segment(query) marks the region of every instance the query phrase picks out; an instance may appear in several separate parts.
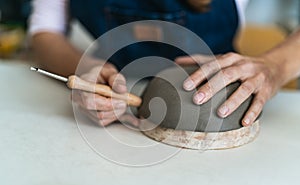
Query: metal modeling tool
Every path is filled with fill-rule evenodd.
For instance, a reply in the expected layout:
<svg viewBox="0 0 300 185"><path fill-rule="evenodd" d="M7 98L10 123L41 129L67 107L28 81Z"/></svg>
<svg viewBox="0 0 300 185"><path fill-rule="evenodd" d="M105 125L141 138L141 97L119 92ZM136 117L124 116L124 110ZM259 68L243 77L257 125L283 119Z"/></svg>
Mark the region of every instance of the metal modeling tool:
<svg viewBox="0 0 300 185"><path fill-rule="evenodd" d="M135 95L129 93L119 94L113 91L109 86L101 84L98 84L86 81L77 76L73 75L69 76L68 78L52 73L49 72L35 67L31 67L30 69L37 72L55 79L65 82L70 89L74 89L81 90L89 92L96 93L103 96L116 99L123 100L130 106L132 106L136 107L140 106L142 101L141 98Z"/></svg>

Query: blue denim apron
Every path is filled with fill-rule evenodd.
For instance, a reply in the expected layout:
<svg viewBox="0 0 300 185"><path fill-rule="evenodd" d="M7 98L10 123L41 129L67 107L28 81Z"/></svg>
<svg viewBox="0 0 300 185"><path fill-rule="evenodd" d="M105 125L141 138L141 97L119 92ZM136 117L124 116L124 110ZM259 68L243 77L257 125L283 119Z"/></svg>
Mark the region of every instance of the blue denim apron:
<svg viewBox="0 0 300 185"><path fill-rule="evenodd" d="M212 0L210 12L200 13L194 11L182 0L70 0L70 12L72 17L78 19L95 38L97 38L106 32L120 25L135 21L144 20L161 20L175 23L187 28L198 35L210 48L214 54L219 54L234 51L233 45L233 41L238 25L239 20L236 5L234 0ZM173 60L178 56L186 55L185 53L177 48L164 44L152 42L148 42L130 45L120 50L111 57L109 61L116 65L119 70L132 61L139 58L147 56L161 56Z"/></svg>

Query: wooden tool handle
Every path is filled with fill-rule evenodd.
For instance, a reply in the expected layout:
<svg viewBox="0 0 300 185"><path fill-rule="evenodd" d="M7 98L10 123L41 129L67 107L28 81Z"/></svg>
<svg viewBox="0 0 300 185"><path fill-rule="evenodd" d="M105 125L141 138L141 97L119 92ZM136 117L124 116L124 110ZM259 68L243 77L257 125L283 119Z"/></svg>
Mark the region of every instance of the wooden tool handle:
<svg viewBox="0 0 300 185"><path fill-rule="evenodd" d="M135 95L129 93L119 94L114 92L109 86L101 84L97 84L93 83L83 80L77 76L73 75L69 77L68 80L67 86L72 89L76 89L94 93L96 93L103 96L123 100L130 106L134 106L136 107L140 106L142 101L141 98Z"/></svg>

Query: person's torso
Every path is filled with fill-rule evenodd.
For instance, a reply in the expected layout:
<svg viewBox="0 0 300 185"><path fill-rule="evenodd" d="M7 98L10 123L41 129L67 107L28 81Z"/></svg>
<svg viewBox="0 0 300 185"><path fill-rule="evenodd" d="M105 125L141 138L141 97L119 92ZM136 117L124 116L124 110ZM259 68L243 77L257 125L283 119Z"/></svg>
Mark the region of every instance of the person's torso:
<svg viewBox="0 0 300 185"><path fill-rule="evenodd" d="M239 20L236 6L234 0L212 0L211 7L208 12L201 13L193 11L183 0L147 0L143 1L137 0L70 0L70 8L71 16L79 20L95 38L97 38L106 32L118 26L135 21L148 20L160 20L175 23L187 28L198 35L209 47L214 54L219 54L229 52L234 50L233 45L233 40L238 26ZM185 54L173 48L165 48L165 46L159 46L155 43L149 43L145 44L142 43L138 46L131 46L117 53L119 55L112 58L112 63L116 64L118 68L121 68L132 60L146 56L160 56L168 58L172 61L175 57Z"/></svg>

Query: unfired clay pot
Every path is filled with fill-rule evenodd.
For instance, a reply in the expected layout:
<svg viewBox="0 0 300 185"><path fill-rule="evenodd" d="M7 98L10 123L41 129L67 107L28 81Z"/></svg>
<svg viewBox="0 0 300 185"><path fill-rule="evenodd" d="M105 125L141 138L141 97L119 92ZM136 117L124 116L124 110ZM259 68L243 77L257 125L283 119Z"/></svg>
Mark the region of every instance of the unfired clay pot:
<svg viewBox="0 0 300 185"><path fill-rule="evenodd" d="M238 129L242 127L241 121L251 102L253 97L251 96L234 112L225 119L221 118L217 115L217 108L239 87L240 83L236 82L229 85L220 91L210 100L206 103L201 105L197 105L193 103L192 98L195 91L187 92L182 87L184 80L193 72L200 68L193 65L193 67L176 67L170 68L161 72L154 78L150 82L143 94L143 102L138 111L139 116L148 119L153 123L158 124L162 127L175 129L178 130L183 130L203 132L220 132Z"/></svg>

